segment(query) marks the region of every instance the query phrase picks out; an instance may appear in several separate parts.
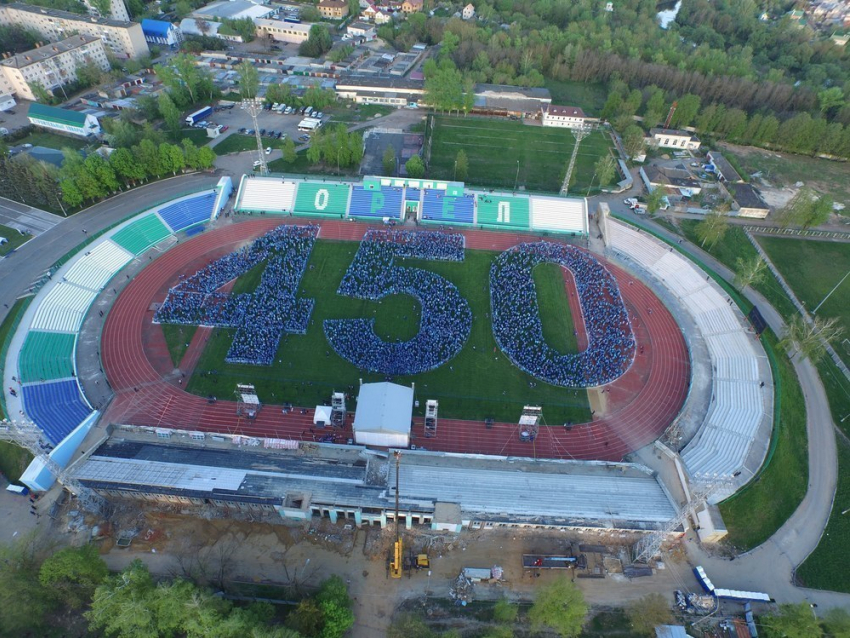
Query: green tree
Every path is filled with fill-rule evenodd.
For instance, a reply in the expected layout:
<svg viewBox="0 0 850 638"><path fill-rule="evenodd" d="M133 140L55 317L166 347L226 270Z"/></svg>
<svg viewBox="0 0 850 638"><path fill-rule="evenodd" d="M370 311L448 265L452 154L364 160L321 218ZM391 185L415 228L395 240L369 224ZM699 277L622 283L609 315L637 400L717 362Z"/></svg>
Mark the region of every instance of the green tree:
<svg viewBox="0 0 850 638"><path fill-rule="evenodd" d="M108 636L116 636L122 638L155 638L159 636L156 616L151 601L155 586L147 568L140 560L135 559L129 567L97 587L93 596L90 610L84 614L92 630L101 630Z"/></svg>
<svg viewBox="0 0 850 638"><path fill-rule="evenodd" d="M630 622L630 626L633 632L639 635L653 637L655 636L655 626L673 623L674 618L666 598L662 594L654 593L626 605L626 614Z"/></svg>
<svg viewBox="0 0 850 638"><path fill-rule="evenodd" d="M189 139L187 138L182 140L181 144L185 160L185 165L191 169L199 169L199 148Z"/></svg>
<svg viewBox="0 0 850 638"><path fill-rule="evenodd" d="M111 17L111 0L90 0L91 5L101 16L106 17Z"/></svg>
<svg viewBox="0 0 850 638"><path fill-rule="evenodd" d="M210 170L214 165L216 160L216 156L213 150L207 146L202 146L198 152L198 168L202 170Z"/></svg>
<svg viewBox="0 0 850 638"><path fill-rule="evenodd" d="M175 103L184 107L194 104L199 100L202 86L203 75L195 64L195 58L187 53L179 53L170 59L167 64L155 65L154 70L170 93Z"/></svg>
<svg viewBox="0 0 850 638"><path fill-rule="evenodd" d="M841 608L834 608L825 615L824 623L827 634L832 638L850 638L850 612Z"/></svg>
<svg viewBox="0 0 850 638"><path fill-rule="evenodd" d="M792 225L807 228L820 225L827 222L833 210L833 199L828 196L818 196L810 187L803 187L788 203L780 212L778 217L781 225L787 227Z"/></svg>
<svg viewBox="0 0 850 638"><path fill-rule="evenodd" d="M143 168L132 154L130 150L126 148L118 148L110 154L108 161L118 178L126 184L135 185L146 177L145 172Z"/></svg>
<svg viewBox="0 0 850 638"><path fill-rule="evenodd" d="M738 289L742 291L747 287L756 285L760 283L764 280L766 273L766 264L760 256L756 255L748 260L739 257L736 260L736 270L734 284Z"/></svg>
<svg viewBox="0 0 850 638"><path fill-rule="evenodd" d="M351 44L345 44L332 50L328 57L332 62L338 63L344 60L354 52L354 48Z"/></svg>
<svg viewBox="0 0 850 638"><path fill-rule="evenodd" d="M421 617L408 613L403 613L396 617L390 625L387 631L387 638L434 638L434 634L427 626Z"/></svg>
<svg viewBox="0 0 850 638"><path fill-rule="evenodd" d="M643 153L645 145L645 138L643 130L636 125L632 124L624 130L622 139L624 149L629 159L633 159Z"/></svg>
<svg viewBox="0 0 850 638"><path fill-rule="evenodd" d="M455 165L455 179L462 181L467 179L469 167L468 158L464 150L461 148L457 153Z"/></svg>
<svg viewBox="0 0 850 638"><path fill-rule="evenodd" d="M74 609L79 609L91 599L95 589L108 575L107 565L100 557L97 546L89 544L78 548L70 547L59 551L45 560L39 571L39 580L44 587L49 587L65 604Z"/></svg>
<svg viewBox="0 0 850 638"><path fill-rule="evenodd" d="M59 187L60 189L62 200L67 205L73 208L81 207L84 202L84 199L80 190L74 180L70 178L67 178L60 181ZM0 613L0 619L2 619L2 615Z"/></svg>
<svg viewBox="0 0 850 638"><path fill-rule="evenodd" d="M728 217L722 213L715 211L710 213L700 222L696 225L696 234L700 241L700 246L704 248L707 243L709 248L713 247L716 243L722 239L728 229Z"/></svg>
<svg viewBox="0 0 850 638"><path fill-rule="evenodd" d="M605 154L596 161L594 169L594 175L600 186L603 187L608 186L613 180L616 174L616 165L614 157L610 154Z"/></svg>
<svg viewBox="0 0 850 638"><path fill-rule="evenodd" d="M390 176L395 175L396 161L396 155L394 147L392 145L388 145L385 149L382 160L384 174Z"/></svg>
<svg viewBox="0 0 850 638"><path fill-rule="evenodd" d="M81 87L90 87L99 84L102 80L104 74L101 68L92 62L89 62L76 68L77 81ZM104 0L109 3L111 0Z"/></svg>
<svg viewBox="0 0 850 638"><path fill-rule="evenodd" d="M174 103L171 97L167 92L163 91L159 95L157 99L158 110L164 120L166 126L173 137L178 137L183 124L180 111Z"/></svg>
<svg viewBox="0 0 850 638"><path fill-rule="evenodd" d="M138 146L133 147L133 153L144 170L148 177L161 176L163 170L157 145L152 141L148 139L143 139Z"/></svg>
<svg viewBox="0 0 850 638"><path fill-rule="evenodd" d="M517 605L505 598L501 598L494 606L493 613L493 617L496 622L508 624L516 621L519 609Z"/></svg>
<svg viewBox="0 0 850 638"><path fill-rule="evenodd" d="M176 175L178 171L182 171L186 165L185 156L182 147L176 145L165 143L159 145L159 159L162 169Z"/></svg>
<svg viewBox="0 0 850 638"><path fill-rule="evenodd" d="M686 127L691 125L700 109L701 104L701 100L699 96L692 94L686 94L677 101L677 107L671 119L671 125L675 127Z"/></svg>
<svg viewBox="0 0 850 638"><path fill-rule="evenodd" d="M581 592L573 583L564 576L560 576L557 580L538 589L534 603L528 613L528 617L533 631L548 629L553 631L563 638L578 636L582 629L588 610Z"/></svg>
<svg viewBox="0 0 850 638"><path fill-rule="evenodd" d="M665 195L664 191L660 188L657 187L648 193L646 199L647 207L647 211L651 216L658 212L663 202L663 199Z"/></svg>
<svg viewBox="0 0 850 638"><path fill-rule="evenodd" d="M310 29L308 39L301 44L299 48L299 54L303 56L316 58L321 56L332 48L333 41L327 26L320 24L314 24Z"/></svg>
<svg viewBox="0 0 850 638"><path fill-rule="evenodd" d="M405 164L405 169L408 177L414 178L414 179L423 177L425 173L425 167L420 156L418 155L413 155Z"/></svg>
<svg viewBox="0 0 850 638"><path fill-rule="evenodd" d="M287 615L286 622L287 626L304 636L320 636L323 622L322 611L319 606L313 599L306 598L301 600L294 610Z"/></svg>
<svg viewBox="0 0 850 638"><path fill-rule="evenodd" d="M823 636L823 631L817 619L813 614L811 609L807 603L800 603L795 605L787 604L780 605L779 609L776 613L760 617L761 625L767 638L818 638Z"/></svg>
<svg viewBox="0 0 850 638"><path fill-rule="evenodd" d="M256 67L250 62L244 61L236 67L241 96L244 99L254 99L257 95L259 87L259 76Z"/></svg>
<svg viewBox="0 0 850 638"><path fill-rule="evenodd" d="M42 635L41 630L46 628L50 612L56 608L56 599L52 590L43 586L38 577L38 564L34 535L28 535L13 543L0 545L0 632L8 636Z"/></svg>
<svg viewBox="0 0 850 638"><path fill-rule="evenodd" d="M610 92L606 101L600 114L601 119L605 120L609 120L618 114L623 102L622 96L617 92Z"/></svg>
<svg viewBox="0 0 850 638"><path fill-rule="evenodd" d="M296 147L291 137L287 137L283 144L282 149L282 157L283 161L287 164L292 164L296 161L297 157Z"/></svg>
<svg viewBox="0 0 850 638"><path fill-rule="evenodd" d="M820 109L822 113L836 111L842 107L845 103L844 95L842 89L839 87L832 87L818 93L818 100Z"/></svg>
<svg viewBox="0 0 850 638"><path fill-rule="evenodd" d="M829 318L815 317L810 323L800 315L795 315L786 325L786 333L778 344L787 351L792 352L791 358L799 354L801 360L808 359L814 363L820 360L826 351L826 344L831 344L841 337L843 333L843 327L839 325L836 317Z"/></svg>
<svg viewBox="0 0 850 638"><path fill-rule="evenodd" d="M111 165L98 153L91 153L85 158L84 165L86 170L92 178L98 182L107 193L113 193L119 189L119 182L115 173Z"/></svg>

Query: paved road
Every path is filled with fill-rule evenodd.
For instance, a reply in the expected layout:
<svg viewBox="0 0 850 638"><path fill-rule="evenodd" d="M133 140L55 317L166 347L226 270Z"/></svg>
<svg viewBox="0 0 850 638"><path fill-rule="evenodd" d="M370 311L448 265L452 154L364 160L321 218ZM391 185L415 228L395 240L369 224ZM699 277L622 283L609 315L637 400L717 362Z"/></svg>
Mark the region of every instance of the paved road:
<svg viewBox="0 0 850 638"><path fill-rule="evenodd" d="M0 260L0 305L0 322L4 318L13 302L35 280L59 258L84 240L86 236L83 232L93 233L123 219L140 210L188 191L214 186L219 178L219 174L193 174L150 184L119 195L96 205L85 211L64 219L57 217L61 222L47 230L4 259Z"/></svg>
<svg viewBox="0 0 850 638"><path fill-rule="evenodd" d="M838 469L835 430L826 395L815 367L810 362L794 359L793 363L803 392L806 405L809 464L809 481L806 495L792 516L767 542L733 561L710 556L695 542L687 543L689 556L694 563L703 565L715 584L720 587L768 592L779 602L814 602L823 610L835 607L850 608L850 595L802 588L792 584L794 571L818 545L830 515L837 482ZM744 294L751 302L758 306L769 326L779 335L784 334L785 326L781 317L758 292L748 288ZM730 282L735 278L733 272L697 246L684 242L688 250ZM680 238L646 218L635 218L636 223L674 241Z"/></svg>
<svg viewBox="0 0 850 638"><path fill-rule="evenodd" d="M60 222L62 218L52 214L6 198L0 197L0 224L20 231L27 232L33 235L37 235L48 230Z"/></svg>

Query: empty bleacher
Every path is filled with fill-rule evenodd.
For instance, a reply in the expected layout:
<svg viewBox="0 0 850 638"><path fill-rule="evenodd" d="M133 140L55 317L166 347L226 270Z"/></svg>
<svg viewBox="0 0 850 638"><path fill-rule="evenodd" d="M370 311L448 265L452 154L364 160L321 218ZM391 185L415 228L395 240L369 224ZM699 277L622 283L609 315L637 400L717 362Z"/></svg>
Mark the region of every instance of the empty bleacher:
<svg viewBox="0 0 850 638"><path fill-rule="evenodd" d="M513 197L495 194L478 193L476 197L477 209L476 224L485 226L508 227L527 230L531 227L529 198L525 197Z"/></svg>
<svg viewBox="0 0 850 638"><path fill-rule="evenodd" d="M66 281L94 291L100 291L117 271L132 259L132 255L111 241L104 241L77 261L64 276Z"/></svg>
<svg viewBox="0 0 850 638"><path fill-rule="evenodd" d="M63 439L86 418L90 415L92 411L82 398L77 382L73 379L61 381L24 385L22 389L24 406L26 413L40 428L54 445L59 443Z"/></svg>
<svg viewBox="0 0 850 638"><path fill-rule="evenodd" d="M242 184L242 190L239 202L237 202L236 209L243 212L288 213L292 211L296 192L296 183L273 178L244 178Z"/></svg>
<svg viewBox="0 0 850 638"><path fill-rule="evenodd" d="M611 218L608 223L611 248L628 256L664 283L678 298L695 322L706 345L712 365L711 399L706 416L696 435L682 452L682 458L691 476L698 480L731 480L743 467L759 429L765 418L765 404L760 376L760 361L764 357L754 337L746 330L730 301L691 262L653 238Z"/></svg>
<svg viewBox="0 0 850 638"><path fill-rule="evenodd" d="M398 220L402 215L403 188L395 187L384 187L376 189L365 189L361 186L353 186L348 213L350 217L369 217L380 218L387 217Z"/></svg>
<svg viewBox="0 0 850 638"><path fill-rule="evenodd" d="M294 207L294 213L304 215L343 216L347 211L351 187L347 184L301 182L298 186Z"/></svg>
<svg viewBox="0 0 850 638"><path fill-rule="evenodd" d="M444 223L473 224L475 211L474 196L470 195L456 196L445 195L444 191L435 189L424 189L422 220Z"/></svg>
<svg viewBox="0 0 850 638"><path fill-rule="evenodd" d="M111 239L120 246L135 255L139 255L154 245L171 235L170 231L157 215L152 213L132 223L115 233Z"/></svg>
<svg viewBox="0 0 850 638"><path fill-rule="evenodd" d="M531 227L535 230L545 230L563 232L568 232L586 235L588 231L587 208L586 200L582 198L571 198L553 197L531 196Z"/></svg>
<svg viewBox="0 0 850 638"><path fill-rule="evenodd" d="M19 354L19 377L22 383L38 382L69 378L73 376L74 366L73 358L74 354L76 335L68 333L29 331Z"/></svg>
<svg viewBox="0 0 850 638"><path fill-rule="evenodd" d="M32 330L43 330L63 332L78 332L86 312L96 296L96 292L68 283L60 282L48 292L38 306L31 326Z"/></svg>
<svg viewBox="0 0 850 638"><path fill-rule="evenodd" d="M163 221L169 226L173 233L197 224L210 221L215 200L215 192L202 194L192 198L179 201L160 208L158 212Z"/></svg>

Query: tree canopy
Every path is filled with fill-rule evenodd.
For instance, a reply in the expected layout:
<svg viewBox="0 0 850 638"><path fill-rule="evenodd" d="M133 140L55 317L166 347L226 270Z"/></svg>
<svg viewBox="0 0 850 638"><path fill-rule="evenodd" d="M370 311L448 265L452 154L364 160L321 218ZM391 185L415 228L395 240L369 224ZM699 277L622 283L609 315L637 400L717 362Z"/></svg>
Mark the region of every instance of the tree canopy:
<svg viewBox="0 0 850 638"><path fill-rule="evenodd" d="M532 630L537 631L544 629L550 629L563 638L571 638L580 634L588 611L583 595L576 585L565 577L561 577L549 584L539 588L536 594L534 603L528 613L528 617L531 623Z"/></svg>

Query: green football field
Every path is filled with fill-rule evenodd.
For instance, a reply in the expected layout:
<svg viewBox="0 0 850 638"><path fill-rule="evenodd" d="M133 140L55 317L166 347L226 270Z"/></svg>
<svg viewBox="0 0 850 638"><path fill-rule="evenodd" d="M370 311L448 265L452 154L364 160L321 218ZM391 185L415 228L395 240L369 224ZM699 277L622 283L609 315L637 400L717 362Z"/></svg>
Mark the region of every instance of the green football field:
<svg viewBox="0 0 850 638"><path fill-rule="evenodd" d="M465 182L474 185L512 190L516 187L534 191L559 192L576 141L569 129L526 125L521 122L486 118L433 116L428 176L439 179L455 179L455 163L458 151L463 148L468 158L469 170ZM581 142L571 189L574 194L585 195L593 179L595 162L611 148L610 137L597 130ZM594 183L594 190L598 190L598 184Z"/></svg>
<svg viewBox="0 0 850 638"><path fill-rule="evenodd" d="M355 391L359 381L384 381L383 375L367 374L335 354L325 338L322 321L331 318L375 317L375 332L384 339L411 339L419 329L420 305L412 296L394 295L375 303L336 295L336 290L357 249L358 243L318 240L301 284L300 296L316 299L311 321L306 335L283 335L274 366L231 365L224 361L233 333L226 329L215 329L187 386L190 392L229 399L237 383L254 383L262 401L273 404L288 402L304 406L328 403L331 391ZM404 260L403 265L430 270L452 281L469 304L474 317L470 336L460 354L436 370L411 377L393 378L395 382L409 385L414 381L422 415L426 399L439 399L441 416L465 419L491 418L510 422L518 419L524 405L541 405L546 423L583 422L590 419L587 394L584 390L558 388L539 381L515 368L496 346L489 317L489 268L498 252L466 251L465 262L456 263ZM540 292L544 334L552 346L565 353L577 351L561 269L546 263L534 271L535 284ZM259 283L263 267L257 267L238 279L232 293L249 292Z"/></svg>

